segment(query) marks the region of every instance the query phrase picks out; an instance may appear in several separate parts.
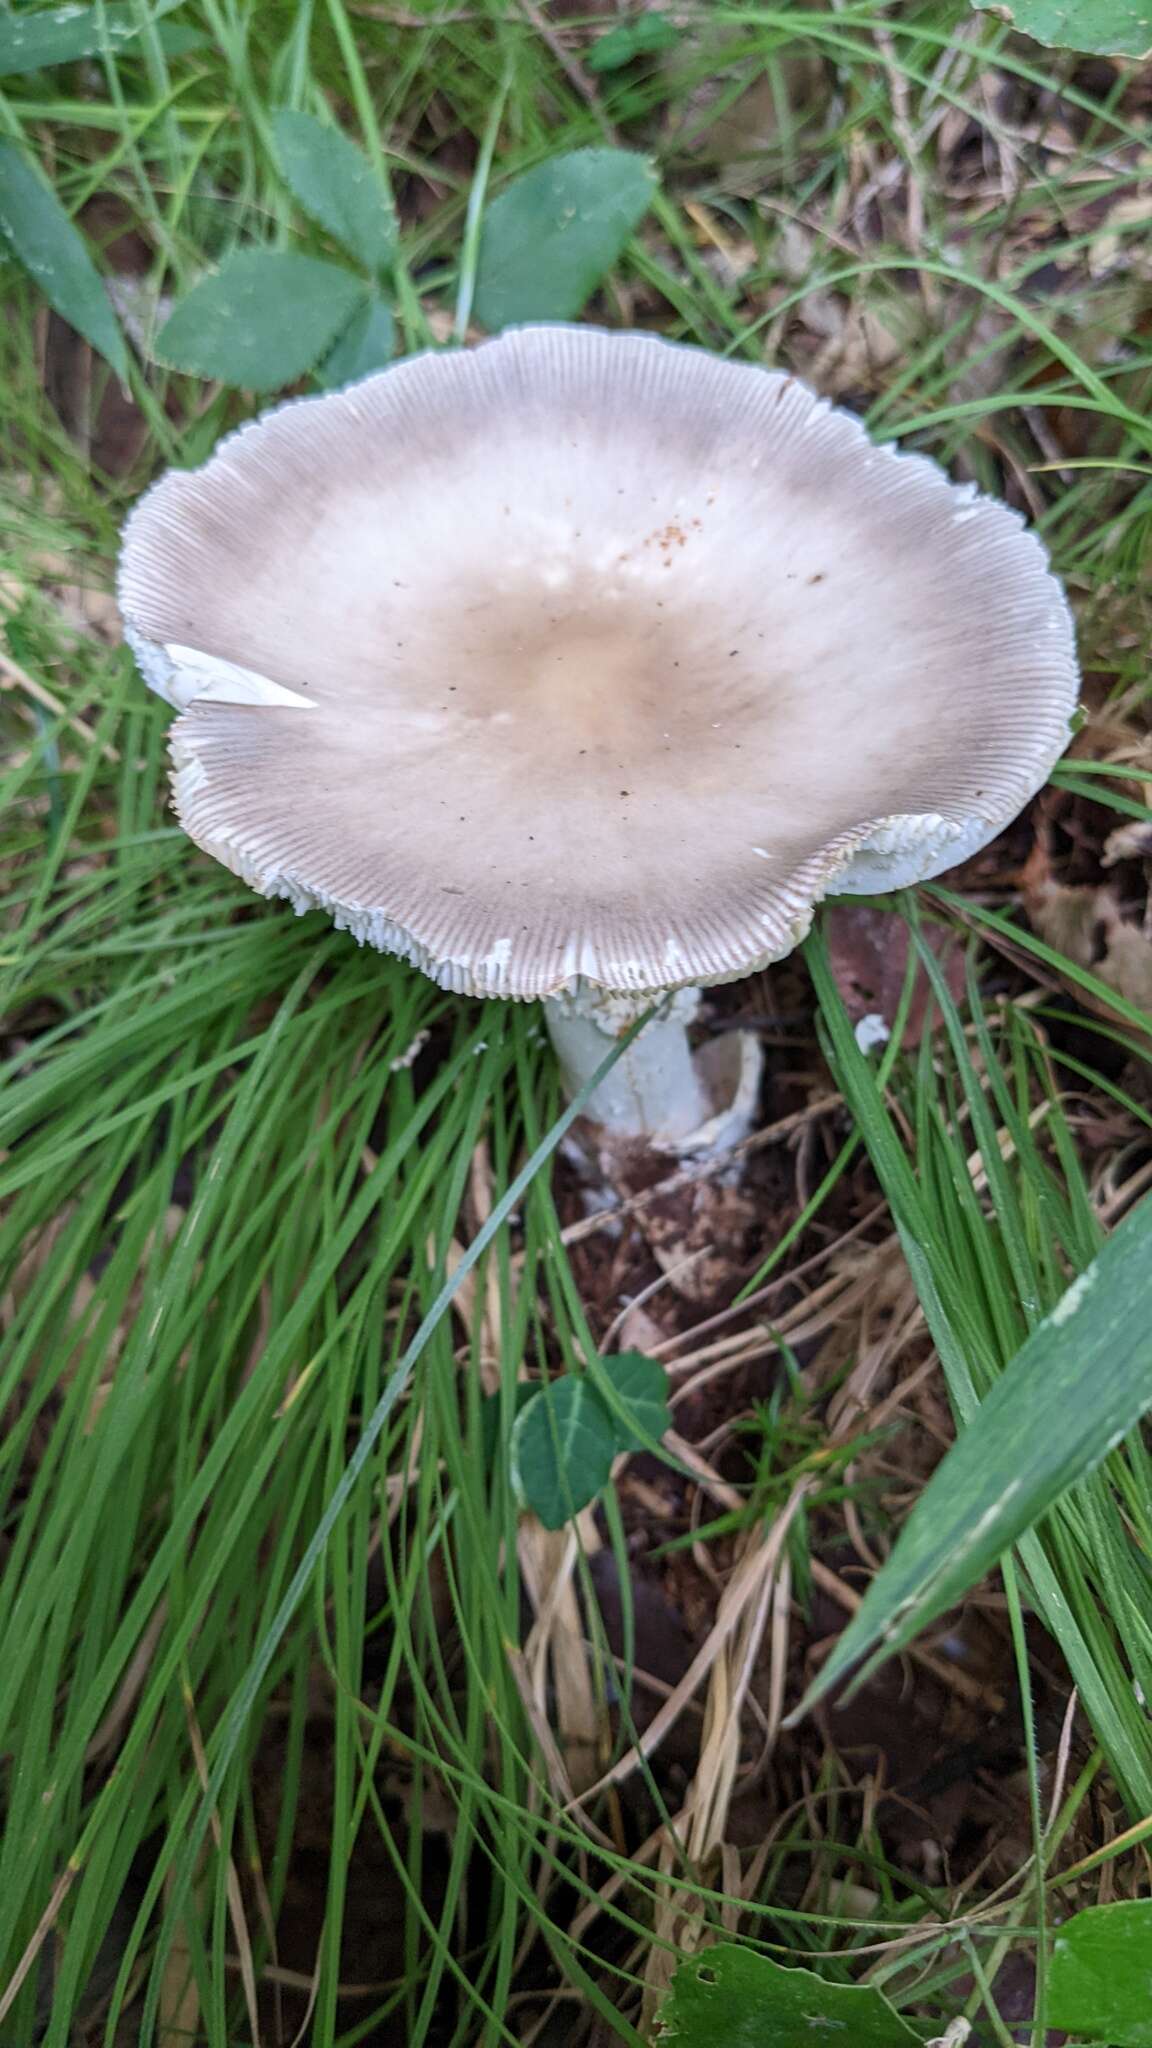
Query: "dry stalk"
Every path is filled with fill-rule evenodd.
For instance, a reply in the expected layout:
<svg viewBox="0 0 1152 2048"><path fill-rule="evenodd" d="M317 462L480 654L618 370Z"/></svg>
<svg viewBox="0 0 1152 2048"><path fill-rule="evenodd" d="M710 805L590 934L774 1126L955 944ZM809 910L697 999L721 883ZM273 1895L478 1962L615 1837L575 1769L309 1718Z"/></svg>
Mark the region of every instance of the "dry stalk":
<svg viewBox="0 0 1152 2048"><path fill-rule="evenodd" d="M796 1484L779 1518L769 1527L759 1523L748 1535L746 1546L720 1601L716 1622L704 1650L712 1649L703 1738L693 1783L684 1806L688 1817L683 1849L690 1868L700 1871L722 1849L740 1756L743 1714L766 1627L774 1609L788 1531L815 1479L810 1474ZM649 2025L667 1989L677 1953L692 1953L700 1940L699 1914L681 1885L671 1884L657 1901L653 1942L645 1964L644 2025ZM774 1669L772 1690L778 1703L774 1725L779 1726L787 1645L786 1595L782 1628L773 1629L772 1652L783 1651L780 1669ZM731 1858L728 1879L741 1897L738 1864ZM770 1714L769 1741L775 1736Z"/></svg>
<svg viewBox="0 0 1152 2048"><path fill-rule="evenodd" d="M201 2010L196 1976L184 1925L182 1921L175 1929L164 1965L159 1991L157 2029L160 2048L184 2048L184 2044L195 2040L200 2030ZM166 1896L170 1899L175 1879L170 1875L165 1886Z"/></svg>
<svg viewBox="0 0 1152 2048"><path fill-rule="evenodd" d="M68 712L64 702L44 685L34 678L6 652L0 651L0 688L18 690L55 716L63 718L70 728L89 746L98 745L104 758L114 764L118 764L121 757L119 751L108 742L98 742L95 733L79 716Z"/></svg>
<svg viewBox="0 0 1152 2048"><path fill-rule="evenodd" d="M241 1891L234 1861L230 1854L228 1859L226 1889L229 1914L235 1939L253 2048L260 2048L260 2029L253 1958ZM190 1687L185 1682L182 1687L184 1705L195 1767L202 1789L207 1792L209 1780L207 1762ZM211 1832L218 1853L222 1848L223 1834L215 1807L211 1816Z"/></svg>
<svg viewBox="0 0 1152 2048"><path fill-rule="evenodd" d="M42 1915L8 1984L0 1996L0 2023L7 2016L57 1920L65 1899L81 1868L80 1864L70 1862L60 1876Z"/></svg>
<svg viewBox="0 0 1152 2048"><path fill-rule="evenodd" d="M565 45L564 41L546 19L542 9L532 0L518 0L519 9L545 45L576 91L596 118L606 141L615 142L615 132L606 115L593 79L579 60Z"/></svg>
<svg viewBox="0 0 1152 2048"><path fill-rule="evenodd" d="M563 1531L548 1531L534 1514L521 1520L517 1543L520 1570L536 1617L523 1651L512 1660L515 1679L543 1751L555 1794L564 1805L596 1775L601 1725L575 1578L578 1552L590 1555L600 1546L593 1514L587 1509ZM469 1337L473 1334L480 1309L480 1374L486 1393L499 1390L504 1343L501 1291L493 1262L484 1273L482 1304L479 1274L469 1274L455 1301ZM492 1169L486 1141L478 1142L471 1165L470 1190L477 1229L482 1228L491 1214L494 1200ZM551 1733L548 1714L549 1674L559 1741ZM465 1255L455 1242L450 1250L450 1268ZM526 1366L520 1361L517 1379L527 1378Z"/></svg>
<svg viewBox="0 0 1152 2048"><path fill-rule="evenodd" d="M536 1617L524 1648L524 1665L539 1717L545 1718L549 1668L568 1786L561 1803L568 1804L574 1792L581 1792L595 1779L602 1730L575 1581L576 1564L581 1551L588 1557L601 1547L592 1509L586 1508L560 1531L548 1531L534 1514L523 1518L518 1543L521 1571Z"/></svg>
<svg viewBox="0 0 1152 2048"><path fill-rule="evenodd" d="M167 1596L161 1598L147 1624L127 1667L111 1707L90 1740L85 1751L85 1764L90 1765L111 1749L129 1717L152 1663L153 1656L168 1616Z"/></svg>

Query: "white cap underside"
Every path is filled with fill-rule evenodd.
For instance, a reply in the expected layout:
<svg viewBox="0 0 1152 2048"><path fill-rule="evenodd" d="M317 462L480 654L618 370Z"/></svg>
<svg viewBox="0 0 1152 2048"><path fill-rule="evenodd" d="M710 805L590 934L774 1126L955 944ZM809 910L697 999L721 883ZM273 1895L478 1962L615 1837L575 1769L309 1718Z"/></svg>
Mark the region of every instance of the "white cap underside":
<svg viewBox="0 0 1152 2048"><path fill-rule="evenodd" d="M529 998L581 980L635 992L731 978L792 949L827 891L887 889L937 873L991 839L1038 787L1066 743L1078 685L1071 617L1039 543L1010 510L953 484L928 460L872 446L859 423L789 378L648 338L580 328L519 329L473 351L417 356L336 396L289 404L224 442L203 471L170 473L145 497L128 526L119 592L131 639L151 683L192 706L173 729L177 810L192 837L265 894L326 909L361 941L404 954L449 987Z"/></svg>

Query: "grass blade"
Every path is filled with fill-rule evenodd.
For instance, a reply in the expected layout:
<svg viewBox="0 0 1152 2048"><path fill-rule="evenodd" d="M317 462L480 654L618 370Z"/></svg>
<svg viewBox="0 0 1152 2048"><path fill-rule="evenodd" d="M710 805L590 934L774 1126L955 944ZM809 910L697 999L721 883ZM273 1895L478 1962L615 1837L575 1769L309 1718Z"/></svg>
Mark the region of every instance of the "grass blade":
<svg viewBox="0 0 1152 2048"><path fill-rule="evenodd" d="M106 360L124 383L128 378L127 351L103 283L83 239L38 168L15 143L0 140L0 233L59 315L77 329Z"/></svg>
<svg viewBox="0 0 1152 2048"><path fill-rule="evenodd" d="M927 1486L887 1565L874 1579L861 1607L800 1706L807 1709L866 1656L860 1682L951 1605L1073 1484L1094 1468L1152 1406L1152 1334L1147 1315L1147 1271L1152 1249L1152 1204L1144 1203L1129 1216L1022 1348Z"/></svg>

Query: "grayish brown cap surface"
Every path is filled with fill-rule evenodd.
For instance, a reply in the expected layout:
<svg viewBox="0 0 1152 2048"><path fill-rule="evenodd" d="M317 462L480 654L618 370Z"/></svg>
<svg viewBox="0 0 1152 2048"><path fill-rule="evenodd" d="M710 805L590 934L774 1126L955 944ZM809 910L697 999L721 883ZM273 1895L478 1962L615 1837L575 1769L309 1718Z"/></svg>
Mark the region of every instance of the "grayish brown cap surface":
<svg viewBox="0 0 1152 2048"><path fill-rule="evenodd" d="M992 838L1042 782L1066 744L1078 686L1072 619L1041 545L1013 511L949 480L931 461L873 445L860 424L788 377L642 336L548 326L517 330L473 350L414 357L339 394L287 404L224 441L202 470L169 473L141 500L126 529L119 593L129 636L150 683L187 708L172 729L176 808L190 836L264 894L326 909L361 941L405 955L448 988L519 997L549 994L577 980L639 992L735 977L792 950L826 891L885 890L941 872Z"/></svg>

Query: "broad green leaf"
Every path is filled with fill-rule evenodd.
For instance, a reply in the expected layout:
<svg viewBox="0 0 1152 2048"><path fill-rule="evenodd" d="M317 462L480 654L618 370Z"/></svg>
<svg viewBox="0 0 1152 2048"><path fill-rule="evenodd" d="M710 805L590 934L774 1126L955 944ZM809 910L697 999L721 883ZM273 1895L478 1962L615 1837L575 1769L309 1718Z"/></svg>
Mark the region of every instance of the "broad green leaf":
<svg viewBox="0 0 1152 2048"><path fill-rule="evenodd" d="M41 174L14 143L0 140L0 233L56 311L105 358L124 382L129 368L126 348L104 285L82 237Z"/></svg>
<svg viewBox="0 0 1152 2048"><path fill-rule="evenodd" d="M563 1375L532 1395L513 1426L511 1445L512 1482L519 1496L549 1528L558 1528L597 1494L608 1481L614 1456L660 1439L670 1425L666 1374L660 1362L640 1353L625 1353L598 1360L596 1370L610 1382L616 1406L609 1406L590 1375Z"/></svg>
<svg viewBox="0 0 1152 2048"><path fill-rule="evenodd" d="M354 382L384 367L391 359L395 343L394 320L390 309L374 292L358 307L319 369L319 380L325 389L337 389Z"/></svg>
<svg viewBox="0 0 1152 2048"><path fill-rule="evenodd" d="M617 259L650 204L656 189L656 176L648 160L638 154L609 148L590 148L557 156L513 181L488 208L479 249L474 307L477 320L491 332L520 321L569 319L576 315Z"/></svg>
<svg viewBox="0 0 1152 2048"><path fill-rule="evenodd" d="M274 116L273 128L280 165L285 180L306 213L338 241L352 258L374 275L390 263L395 245L395 221L390 200L365 152L333 125L304 112L282 111Z"/></svg>
<svg viewBox="0 0 1152 2048"><path fill-rule="evenodd" d="M916 2048L922 2039L897 2013L881 1992L873 1987L827 1983L808 1970L786 1968L736 1943L720 1943L680 1962L656 2021L655 2042L679 2048L814 2048L814 2044L842 2043L848 2048Z"/></svg>
<svg viewBox="0 0 1152 2048"><path fill-rule="evenodd" d="M203 48L211 43L211 36L191 25L162 21L156 28L156 37L166 57L175 58Z"/></svg>
<svg viewBox="0 0 1152 2048"><path fill-rule="evenodd" d="M801 1705L808 1707L871 1651L863 1677L963 1595L1061 1494L1101 1461L1152 1407L1152 1336L1148 1280L1152 1249L1152 1201L1145 1200L1120 1226L1012 1360L930 1480L888 1560Z"/></svg>
<svg viewBox="0 0 1152 2048"><path fill-rule="evenodd" d="M1152 52L1152 5L1149 0L1009 0L1006 6L999 0L991 11L1002 17L1007 14L1018 30L1047 45L1106 55L1144 56ZM972 0L972 5L984 7L984 0Z"/></svg>
<svg viewBox="0 0 1152 2048"><path fill-rule="evenodd" d="M518 1415L511 1435L511 1467L514 1487L522 1502L536 1513L546 1528L558 1529L607 1484L616 1447L615 1424L588 1377L564 1375L543 1388Z"/></svg>
<svg viewBox="0 0 1152 2048"><path fill-rule="evenodd" d="M490 1469L495 1462L500 1445L505 1409L504 1396L498 1391L484 1397L480 1404L480 1436L485 1468ZM512 1423L528 1403L537 1397L539 1389L535 1382L517 1382L513 1390L510 1404Z"/></svg>
<svg viewBox="0 0 1152 2048"><path fill-rule="evenodd" d="M13 76L118 49L139 34L146 20L140 8L127 0L115 1L101 11L95 6L64 5L45 9L22 9L15 13L0 12L0 76ZM157 22L184 0L158 0L150 18Z"/></svg>
<svg viewBox="0 0 1152 2048"><path fill-rule="evenodd" d="M627 1411L626 1416L610 1410L617 1450L623 1452L660 1439L671 1425L666 1371L660 1361L637 1351L601 1358L599 1367L611 1381L615 1395Z"/></svg>
<svg viewBox="0 0 1152 2048"><path fill-rule="evenodd" d="M598 38L585 57L586 68L593 73L606 73L621 68L639 57L657 54L675 45L680 40L680 31L667 15L655 11L643 13L622 22Z"/></svg>
<svg viewBox="0 0 1152 2048"><path fill-rule="evenodd" d="M1050 2025L1117 2048L1152 2048L1152 1899L1139 1899L1085 1909L1057 1930L1049 1967L1047 2014Z"/></svg>
<svg viewBox="0 0 1152 2048"><path fill-rule="evenodd" d="M175 309L158 338L156 348L159 358L178 370L254 391L273 390L296 380L314 366L355 310L364 288L352 274L336 266L298 253L257 248L233 252L213 275L201 281Z"/></svg>

